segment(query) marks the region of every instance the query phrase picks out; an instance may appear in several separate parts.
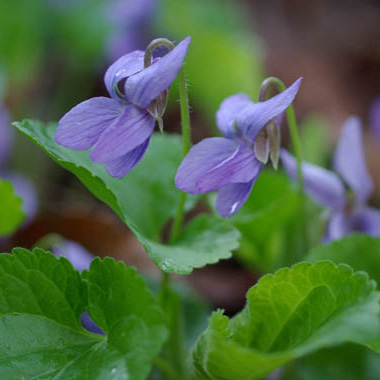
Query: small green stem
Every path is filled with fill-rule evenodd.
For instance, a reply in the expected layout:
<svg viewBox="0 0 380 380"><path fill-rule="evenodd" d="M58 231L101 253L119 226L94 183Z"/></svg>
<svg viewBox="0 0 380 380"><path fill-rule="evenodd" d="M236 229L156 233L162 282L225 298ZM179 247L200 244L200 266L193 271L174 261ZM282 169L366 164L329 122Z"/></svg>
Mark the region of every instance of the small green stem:
<svg viewBox="0 0 380 380"><path fill-rule="evenodd" d="M291 105L286 109L286 113L293 149L297 163L297 183L300 196L300 222L303 238L300 249L300 255L295 257L295 261L301 258L307 248L308 242L307 231L307 227L305 223L306 217L306 211L304 191L304 183L302 169L302 156L301 141L297 125L295 113L293 105ZM270 85L275 85L278 91L282 92L286 90L285 84L279 79L275 77L270 77L263 81L260 91L260 101L265 100L266 92Z"/></svg>
<svg viewBox="0 0 380 380"><path fill-rule="evenodd" d="M190 121L189 102L187 90L187 86L184 71L185 70L181 69L178 77L179 79L180 106L181 116L182 142L183 146L183 157L185 157L189 150L191 145L191 132ZM170 233L169 240L170 245L177 239L180 232L183 220L186 200L186 193L180 191L178 203L176 213Z"/></svg>
<svg viewBox="0 0 380 380"><path fill-rule="evenodd" d="M160 357L157 357L153 358L153 364L158 368L162 371L161 372L165 374L167 379L170 380L177 380L181 378L169 364L165 360Z"/></svg>
<svg viewBox="0 0 380 380"><path fill-rule="evenodd" d="M185 157L189 150L191 145L191 135L190 120L189 103L186 80L183 68L182 67L178 74L179 82L180 108L181 114L182 143L183 145L183 157ZM180 232L183 220L186 200L186 193L180 192L176 213L169 236L169 243L172 244L177 239ZM163 38L159 38L152 41L147 47L144 58L144 67L148 67L151 63L152 54L157 47L163 46L170 50L174 49L174 45L170 40Z"/></svg>
<svg viewBox="0 0 380 380"><path fill-rule="evenodd" d="M161 355L153 359L153 364L163 372L169 380L186 379L186 373L184 373L185 363L182 356L181 347L184 347L182 319L182 313L177 310L177 316L172 314L170 309L174 306L172 297L168 297L170 293L170 275L162 270L161 282L158 302L167 314L169 321L175 325L171 332L171 336L168 342L169 346L165 348ZM178 74L179 84L180 105L183 153L184 158L189 151L191 144L191 136L190 121L189 102L184 71L181 69ZM181 230L184 216L186 197L186 193L180 192L175 216L169 234L169 244L173 244L177 240ZM158 46L163 46L170 50L174 48L174 44L169 40L160 38L153 41L147 47L144 59L144 66L147 67L151 64L151 60L153 52ZM170 344L174 345L174 350L181 355L172 355ZM163 358L167 356L168 351L170 364ZM175 369L171 364L175 364Z"/></svg>

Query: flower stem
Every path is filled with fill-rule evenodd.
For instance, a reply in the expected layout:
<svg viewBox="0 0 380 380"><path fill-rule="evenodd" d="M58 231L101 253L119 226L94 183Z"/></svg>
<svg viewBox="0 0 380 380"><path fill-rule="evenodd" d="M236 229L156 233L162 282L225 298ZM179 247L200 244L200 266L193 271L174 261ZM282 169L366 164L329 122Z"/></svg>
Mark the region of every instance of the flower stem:
<svg viewBox="0 0 380 380"><path fill-rule="evenodd" d="M183 320L182 303L180 298L176 292L172 290L170 285L171 279L168 273L161 271L161 280L160 289L157 301L167 315L170 331L170 335L169 339L160 355L153 360L153 364L169 379L187 379L185 357L184 353ZM183 67L178 73L179 85L180 104L183 153L184 158L189 151L191 144L190 115L187 88ZM175 216L169 234L169 244L173 244L177 240L180 233L183 221L186 199L186 193L180 192ZM146 67L150 65L153 52L158 46L163 46L170 50L174 48L174 44L166 39L160 38L151 42L147 47L144 59L144 66Z"/></svg>
<svg viewBox="0 0 380 380"><path fill-rule="evenodd" d="M302 155L301 142L294 109L293 105L290 105L286 110L286 115L288 123L293 149L297 162L297 183L300 196L300 224L303 238L302 239L299 256L295 257L295 261L301 258L307 248L308 237L307 236L307 227L305 223L306 217L306 209L304 191L304 183L302 169ZM260 91L260 101L265 100L267 89L272 85L276 86L277 90L281 92L286 91L286 86L279 78L273 77L269 77L263 81Z"/></svg>
<svg viewBox="0 0 380 380"><path fill-rule="evenodd" d="M156 357L154 358L153 359L153 364L158 368L162 371L161 372L165 374L165 378L169 380L177 380L180 378L173 368L170 365L170 364L160 357Z"/></svg>
<svg viewBox="0 0 380 380"><path fill-rule="evenodd" d="M189 104L186 81L184 71L185 70L181 69L178 76L179 80L180 105L181 117L182 140L183 150L183 157L185 157L189 150L191 145L191 134L190 119ZM182 224L184 215L184 211L186 200L186 193L181 191L179 195L179 199L177 207L176 215L174 219L169 238L169 244L173 243L178 237Z"/></svg>
<svg viewBox="0 0 380 380"><path fill-rule="evenodd" d="M190 120L189 103L185 75L182 67L178 74L179 84L180 104L182 133L183 157L185 157L189 150L191 145L191 135ZM169 243L172 244L178 237L182 225L186 200L186 193L180 192L176 213L169 235ZM144 66L147 67L151 64L152 54L156 48L163 46L170 50L174 49L174 45L170 40L163 38L159 38L151 41L146 49L144 59Z"/></svg>

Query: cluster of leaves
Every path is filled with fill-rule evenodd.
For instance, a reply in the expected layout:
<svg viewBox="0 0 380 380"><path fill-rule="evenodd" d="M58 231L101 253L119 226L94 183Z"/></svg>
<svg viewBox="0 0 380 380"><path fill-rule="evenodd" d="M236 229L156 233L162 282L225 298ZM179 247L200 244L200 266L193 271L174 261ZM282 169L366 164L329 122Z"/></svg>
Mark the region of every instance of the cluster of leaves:
<svg viewBox="0 0 380 380"><path fill-rule="evenodd" d="M32 252L20 248L13 250L13 255L4 254L0 255L0 280L1 286L0 309L0 377L4 379L32 378L47 379L100 379L113 378L144 379L149 372L151 358L157 354L167 337L164 314L156 305L154 298L136 271L110 258L103 260L95 259L92 263L89 271L80 275L65 258L58 259L50 253L37 249ZM81 314L87 311L95 323L104 331L105 335L92 334L83 329L80 322Z"/></svg>
<svg viewBox="0 0 380 380"><path fill-rule="evenodd" d="M0 362L0 378L79 379L145 379L149 372L153 358L158 355L168 337L168 320L144 282L135 270L110 258L93 260L89 270L79 274L65 258L58 259L51 254L40 249L30 251L19 248L8 254L0 254L0 281L2 291L0 301L0 351L2 355ZM318 374L331 379L347 370L341 359L355 355L357 364L351 377L364 369L363 379L375 379L379 374L379 359L366 348L352 345L330 348L348 342L368 347L378 353L380 349L380 294L374 281L363 271L356 272L346 264L337 264L322 259L327 255L337 262L344 260L351 263L353 267L373 270L380 260L374 256L380 247L380 239L355 236L313 251L309 256L310 263L304 262L263 277L247 294L247 305L240 314L229 320L220 310L212 314L208 326L195 344L190 362L192 378L199 380L259 379L288 362L309 355L300 362L296 370L300 379L307 379L310 374ZM104 331L104 335L91 334L82 328L80 318L83 312L88 312L95 323ZM371 256L366 264L358 263L355 253L359 249ZM319 366L327 357L334 366ZM310 355L321 348L327 349Z"/></svg>
<svg viewBox="0 0 380 380"><path fill-rule="evenodd" d="M375 282L380 280L380 239L358 236L352 236L341 241L318 247L307 256L307 261L262 277L248 292L246 307L236 316L230 319L220 311L212 313L207 327L199 337L190 353L181 344L181 298L169 288L162 288L156 301L136 271L110 259L94 260L89 271L79 275L65 259L58 259L38 248L32 253L22 249L0 256L1 302L1 349L0 377L52 378L97 379L116 378L145 379L158 355L163 362L157 363L169 378L188 376L198 380L248 380L261 379L276 369L296 360L298 365L292 369L300 380L320 375L327 379L343 376L347 367L343 361L356 354L361 365L348 375L359 374L366 380L372 380L380 374L379 358L372 353L380 351L380 295ZM57 163L74 174L101 200L109 205L129 227L146 249L151 258L164 272L184 274L203 266L231 256L231 251L238 247L238 238L242 237L241 259L254 267L260 262L264 271L276 268L285 260L272 255L285 240L284 226L292 223L298 202L297 194L284 176L270 172L261 176L250 199L238 215L229 221L210 215L200 215L191 221L172 245L162 245L163 230L174 215L179 195L172 184L181 156L180 142L176 136L153 135L150 148L137 170L121 180L109 177L103 167L90 161L87 153L67 149L54 143L55 124L47 126L39 122L26 121L15 124L17 128L43 149ZM83 330L79 317L86 311L106 335L96 335ZM196 204L197 199L191 196L186 204L189 211ZM327 358L336 365L320 365ZM27 332L31 325L34 329L33 337ZM189 369L184 359L189 354Z"/></svg>

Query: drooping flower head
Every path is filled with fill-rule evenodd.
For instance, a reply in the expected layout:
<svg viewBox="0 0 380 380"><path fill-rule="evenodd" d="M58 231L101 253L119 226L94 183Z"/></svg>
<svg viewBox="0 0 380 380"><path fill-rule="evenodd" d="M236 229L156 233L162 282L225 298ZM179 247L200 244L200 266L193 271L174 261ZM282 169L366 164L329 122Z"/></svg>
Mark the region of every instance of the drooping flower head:
<svg viewBox="0 0 380 380"><path fill-rule="evenodd" d="M366 204L373 191L374 186L366 165L362 141L361 123L357 117L351 117L343 124L342 133L334 157L333 166L336 173L308 163L303 163L302 168L305 192L319 204L326 207L330 210L330 216L325 240L335 240L353 232L361 232L380 237L380 211L367 206ZM296 159L284 149L281 152L281 158L285 169L290 177L295 180L297 176L296 171Z"/></svg>
<svg viewBox="0 0 380 380"><path fill-rule="evenodd" d="M164 110L164 106L160 107L157 105L165 105L167 91L180 70L190 42L190 36L160 59L153 59L148 67L144 67L144 61L145 51L134 51L122 57L109 67L104 78L105 85L111 97L95 97L81 103L69 111L59 122L55 138L57 143L69 148L79 150L87 150L91 148L90 158L93 162L105 164L106 169L111 176L121 178L131 170L142 158L148 146L150 138L153 132L156 120L160 119ZM122 85L125 91L119 90Z"/></svg>
<svg viewBox="0 0 380 380"><path fill-rule="evenodd" d="M261 149L263 145L261 141L258 148L257 141L264 128L277 119L292 102L299 89L301 79L298 79L294 84L281 93L266 101L255 103L245 94L238 94L231 96L223 101L216 115L217 126L224 137L207 138L193 146L179 167L175 181L176 187L185 192L192 194L207 193L218 189L216 205L217 210L221 216L230 217L238 211L247 199L264 165L265 157L257 157L257 151L270 153L270 149ZM265 139L264 144L270 144L270 139Z"/></svg>

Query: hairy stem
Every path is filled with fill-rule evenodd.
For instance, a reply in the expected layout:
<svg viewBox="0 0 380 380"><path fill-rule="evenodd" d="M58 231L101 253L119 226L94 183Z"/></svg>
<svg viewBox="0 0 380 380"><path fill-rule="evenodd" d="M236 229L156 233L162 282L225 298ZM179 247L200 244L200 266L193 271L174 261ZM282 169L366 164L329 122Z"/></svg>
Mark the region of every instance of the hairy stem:
<svg viewBox="0 0 380 380"><path fill-rule="evenodd" d="M153 363L169 380L184 379L187 377L186 370L186 364L184 358L183 317L181 300L177 293L170 289L170 275L162 270L161 284L158 298L158 302L167 315L171 333L168 341L165 346L161 355L154 359ZM189 104L186 81L184 72L182 67L178 75L179 83L180 105L182 134L183 156L184 158L189 151L191 144L190 119ZM169 234L169 244L173 244L177 240L180 233L183 221L186 199L186 193L180 192L175 216ZM151 63L153 51L158 47L163 46L170 50L174 48L174 44L169 40L160 38L153 41L147 47L144 59L144 66L148 67Z"/></svg>
<svg viewBox="0 0 380 380"><path fill-rule="evenodd" d="M297 162L297 183L300 196L300 224L303 238L301 243L300 252L294 259L296 261L301 258L307 248L308 236L307 238L306 213L306 209L304 191L304 183L302 169L302 156L301 141L299 133L299 129L297 125L295 113L293 105L290 105L286 110L286 115L288 123L293 149ZM281 92L286 91L286 86L279 78L273 77L268 77L262 84L260 91L260 101L265 100L267 90L272 85L276 86L277 90Z"/></svg>
<svg viewBox="0 0 380 380"><path fill-rule="evenodd" d="M185 157L189 150L191 145L191 132L190 121L189 102L187 90L187 86L185 76L183 69L180 70L179 77L180 102L181 120L182 137L183 151L183 157ZM177 239L180 232L183 220L184 215L184 211L186 200L186 193L180 191L176 214L173 223L172 227L170 232L169 243L173 243Z"/></svg>

